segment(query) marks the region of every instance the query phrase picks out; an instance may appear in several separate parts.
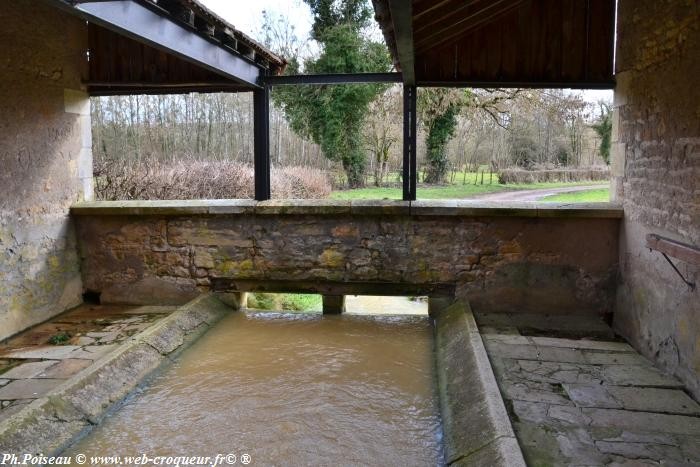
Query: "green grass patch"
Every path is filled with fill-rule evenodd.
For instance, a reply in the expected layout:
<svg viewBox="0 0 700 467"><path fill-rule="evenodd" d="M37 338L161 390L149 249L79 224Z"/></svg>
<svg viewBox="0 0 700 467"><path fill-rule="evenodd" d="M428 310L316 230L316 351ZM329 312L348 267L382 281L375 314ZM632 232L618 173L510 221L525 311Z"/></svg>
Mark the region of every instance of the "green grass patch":
<svg viewBox="0 0 700 467"><path fill-rule="evenodd" d="M598 202L610 202L610 193L609 188L602 188L600 189L590 190L554 195L543 198L541 201L546 202L568 202L575 203Z"/></svg>
<svg viewBox="0 0 700 467"><path fill-rule="evenodd" d="M471 182L463 184L458 174L454 184L436 185L419 185L417 189L417 199L460 199L471 198L486 194L511 190L530 190L574 186L597 185L607 185L608 182L593 182L589 181L579 182L558 182L523 184L499 184L495 175L493 184L488 184L489 178L487 173L484 178L484 184L480 183L480 174L476 185L473 182L477 174L473 173L466 179ZM402 199L402 187L368 187L359 189L345 190L338 190L331 193L330 198L338 200L369 199Z"/></svg>
<svg viewBox="0 0 700 467"><path fill-rule="evenodd" d="M247 307L264 310L276 310L310 312L315 312L322 311L322 299L321 295L311 294L273 293L250 293L248 296Z"/></svg>
<svg viewBox="0 0 700 467"><path fill-rule="evenodd" d="M66 332L60 332L53 335L48 339L48 343L52 345L64 345L68 343L71 338L71 335Z"/></svg>

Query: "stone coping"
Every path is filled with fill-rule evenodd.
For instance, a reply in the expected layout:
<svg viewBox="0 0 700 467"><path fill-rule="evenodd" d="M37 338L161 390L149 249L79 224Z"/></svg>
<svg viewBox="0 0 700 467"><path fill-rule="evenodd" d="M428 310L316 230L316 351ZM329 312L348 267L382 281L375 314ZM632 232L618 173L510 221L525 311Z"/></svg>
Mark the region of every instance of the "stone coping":
<svg viewBox="0 0 700 467"><path fill-rule="evenodd" d="M430 314L434 322L436 369L443 428L446 465L457 466L525 467L522 452L513 430L480 334L468 302L458 301L441 310L431 310Z"/></svg>
<svg viewBox="0 0 700 467"><path fill-rule="evenodd" d="M268 201L240 200L149 200L147 201L108 201L86 202L75 204L71 207L71 214L77 216L131 216L148 215L171 216L243 214L272 215L290 214L295 215L369 215L392 216L440 216L495 217L559 218L608 218L619 219L623 217L623 210L620 205L612 203L563 203L517 202L500 203L475 200L425 200L411 201L389 200L272 200Z"/></svg>

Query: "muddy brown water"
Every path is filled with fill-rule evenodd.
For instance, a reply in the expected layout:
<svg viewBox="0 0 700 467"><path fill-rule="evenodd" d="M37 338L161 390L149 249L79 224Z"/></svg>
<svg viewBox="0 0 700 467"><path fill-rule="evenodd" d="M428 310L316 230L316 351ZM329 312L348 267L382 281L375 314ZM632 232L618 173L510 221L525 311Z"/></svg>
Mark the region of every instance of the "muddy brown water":
<svg viewBox="0 0 700 467"><path fill-rule="evenodd" d="M241 454L249 454L252 465L340 465L425 466L442 464L441 432L434 371L432 332L428 318L420 316L331 316L261 312L238 312L226 317L180 356L174 364L153 380L145 390L132 396L121 408L64 454L74 456L79 453L89 456L210 456L236 454L240 465Z"/></svg>

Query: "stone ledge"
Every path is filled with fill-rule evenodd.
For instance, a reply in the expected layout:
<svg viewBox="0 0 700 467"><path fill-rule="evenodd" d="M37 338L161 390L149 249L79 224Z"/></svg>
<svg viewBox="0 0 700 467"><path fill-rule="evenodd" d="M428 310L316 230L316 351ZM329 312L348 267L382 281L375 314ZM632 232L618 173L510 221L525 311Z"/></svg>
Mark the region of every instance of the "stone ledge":
<svg viewBox="0 0 700 467"><path fill-rule="evenodd" d="M171 216L246 214L265 215L357 215L404 216L440 216L495 217L558 218L607 218L618 219L623 217L623 210L620 205L611 203L579 203L571 204L559 203L519 202L499 203L474 200L420 200L416 201L384 200L272 200L259 202L254 200L170 200L164 201L149 200L145 201L102 201L76 203L71 208L71 214L77 216L144 216L148 215Z"/></svg>
<svg viewBox="0 0 700 467"><path fill-rule="evenodd" d="M452 305L431 315L434 319L437 376L444 435L446 464L464 466L482 465L512 467L526 466L512 427L480 335L469 306L461 301Z"/></svg>
<svg viewBox="0 0 700 467"><path fill-rule="evenodd" d="M55 455L92 426L100 422L107 412L157 370L172 362L172 357L183 350L231 309L212 294L207 294L199 297L183 306L153 326L136 335L105 356L58 387L46 396L34 401L18 412L0 423L0 453Z"/></svg>

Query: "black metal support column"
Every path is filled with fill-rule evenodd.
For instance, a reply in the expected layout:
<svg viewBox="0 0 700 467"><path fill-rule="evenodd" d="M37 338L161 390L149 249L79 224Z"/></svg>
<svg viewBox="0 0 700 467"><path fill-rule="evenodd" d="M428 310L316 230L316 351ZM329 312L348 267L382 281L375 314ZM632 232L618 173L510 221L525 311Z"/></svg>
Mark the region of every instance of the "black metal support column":
<svg viewBox="0 0 700 467"><path fill-rule="evenodd" d="M416 184L417 180L416 165L416 136L417 126L416 121L417 117L416 104L416 100L417 90L416 86L404 85L403 92L403 109L404 109L403 122L403 200L408 201L416 200Z"/></svg>
<svg viewBox="0 0 700 467"><path fill-rule="evenodd" d="M270 174L269 125L269 113L270 87L266 85L262 89L254 91L254 163L255 199L259 201L269 200L271 197Z"/></svg>

